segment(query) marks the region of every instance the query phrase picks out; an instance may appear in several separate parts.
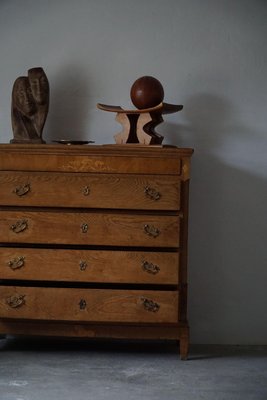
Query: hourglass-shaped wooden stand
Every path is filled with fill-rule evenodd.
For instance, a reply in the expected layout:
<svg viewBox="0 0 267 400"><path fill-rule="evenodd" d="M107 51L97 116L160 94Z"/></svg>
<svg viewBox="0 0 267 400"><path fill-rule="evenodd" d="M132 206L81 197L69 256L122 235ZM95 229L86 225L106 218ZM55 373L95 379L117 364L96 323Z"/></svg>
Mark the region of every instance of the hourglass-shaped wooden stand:
<svg viewBox="0 0 267 400"><path fill-rule="evenodd" d="M164 137L155 131L155 127L163 122L162 114L167 114L174 113L182 110L183 106L179 105L169 104L163 102L154 107L143 109L126 110L119 106L109 105L98 103L97 107L102 110L110 112L115 112L116 114L115 120L122 125L122 131L116 134L114 137L117 144L137 143L145 145L158 145L162 143Z"/></svg>

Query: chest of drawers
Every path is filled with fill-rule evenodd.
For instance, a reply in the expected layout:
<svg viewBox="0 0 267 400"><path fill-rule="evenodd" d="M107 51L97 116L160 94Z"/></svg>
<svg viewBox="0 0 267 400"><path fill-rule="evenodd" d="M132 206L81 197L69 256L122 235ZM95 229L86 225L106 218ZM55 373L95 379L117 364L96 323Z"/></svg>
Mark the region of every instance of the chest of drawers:
<svg viewBox="0 0 267 400"><path fill-rule="evenodd" d="M181 358L187 358L189 340L189 330L186 313L187 297L187 231L190 160L193 150L170 147L103 145L99 146L29 145L1 144L0 149L0 334L18 334L87 337L100 337L142 339L170 339L179 341Z"/></svg>

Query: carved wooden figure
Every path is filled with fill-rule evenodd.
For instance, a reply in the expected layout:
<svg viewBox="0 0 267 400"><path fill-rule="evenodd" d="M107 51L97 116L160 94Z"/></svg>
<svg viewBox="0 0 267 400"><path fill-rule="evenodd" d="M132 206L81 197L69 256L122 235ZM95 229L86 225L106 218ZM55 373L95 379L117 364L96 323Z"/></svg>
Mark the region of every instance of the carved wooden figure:
<svg viewBox="0 0 267 400"><path fill-rule="evenodd" d="M45 143L42 137L42 133L48 111L49 103L49 85L48 80L42 68L38 67L37 68L33 68L28 71L28 76L22 76L17 78L14 83L12 93L11 115L13 135L14 137L11 141L11 143Z"/></svg>
<svg viewBox="0 0 267 400"><path fill-rule="evenodd" d="M34 143L41 143L40 138L34 124L33 120L33 116L37 109L34 99L32 95L29 80L27 76L21 76L16 79L13 86L12 95L11 116L12 122L12 126L14 138L10 143L23 143L27 142Z"/></svg>
<svg viewBox="0 0 267 400"><path fill-rule="evenodd" d="M48 79L42 67L36 67L28 70L28 76L31 88L32 94L37 106L37 111L34 115L34 123L38 133L41 138L43 129L47 116L49 107L49 84Z"/></svg>

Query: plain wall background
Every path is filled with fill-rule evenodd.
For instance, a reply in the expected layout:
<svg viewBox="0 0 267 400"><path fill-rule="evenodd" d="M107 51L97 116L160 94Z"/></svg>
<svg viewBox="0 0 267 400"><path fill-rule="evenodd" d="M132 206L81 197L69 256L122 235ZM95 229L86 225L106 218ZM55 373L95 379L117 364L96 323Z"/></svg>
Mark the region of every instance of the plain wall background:
<svg viewBox="0 0 267 400"><path fill-rule="evenodd" d="M10 111L12 86L18 76L27 74L29 67L43 66L49 80L51 95L49 112L43 135L46 141L65 138L95 140L96 144L113 143L113 135L121 130L113 115L96 109L96 102L130 106L130 87L137 78L144 75L153 75L164 85L166 102L185 105L182 112L165 116L165 122L156 129L166 137L163 143L195 148L192 164L189 243L189 318L191 329L191 342L199 343L267 344L267 254L266 250L267 232L267 155L266 119L267 111L267 0L100 0L0 0L0 140L3 144L12 138Z"/></svg>

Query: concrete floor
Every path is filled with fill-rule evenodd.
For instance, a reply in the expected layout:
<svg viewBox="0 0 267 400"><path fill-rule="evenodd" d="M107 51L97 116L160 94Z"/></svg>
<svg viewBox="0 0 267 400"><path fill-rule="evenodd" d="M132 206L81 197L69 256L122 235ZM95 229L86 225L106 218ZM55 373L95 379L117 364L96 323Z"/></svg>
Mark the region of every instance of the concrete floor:
<svg viewBox="0 0 267 400"><path fill-rule="evenodd" d="M191 346L189 361L180 361L175 343L165 342L118 342L74 340L11 338L0 340L0 400L135 400L149 399L161 400L267 400L267 347L219 346Z"/></svg>

